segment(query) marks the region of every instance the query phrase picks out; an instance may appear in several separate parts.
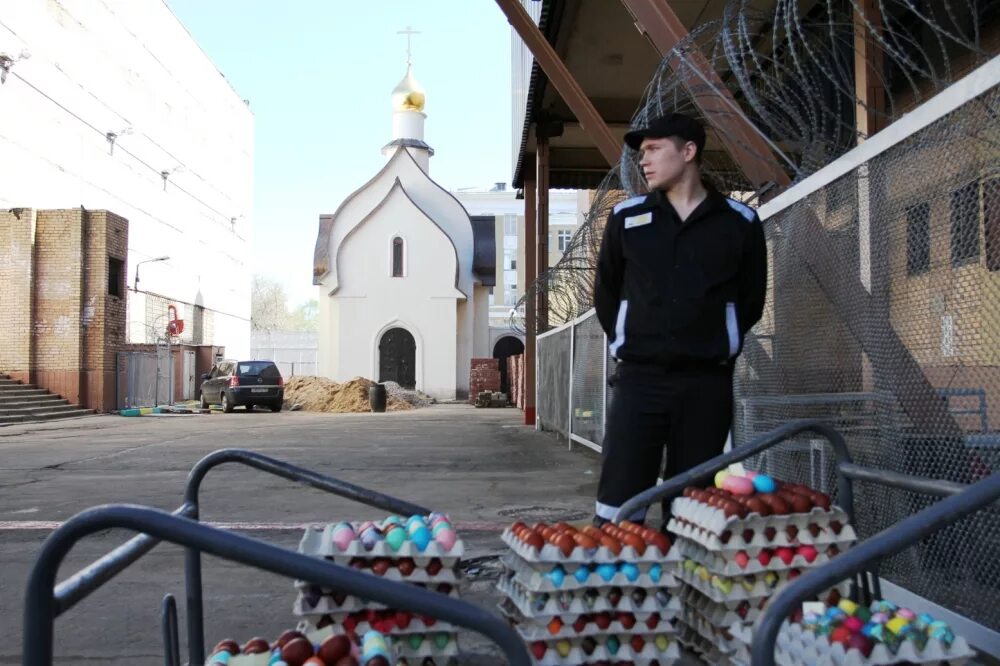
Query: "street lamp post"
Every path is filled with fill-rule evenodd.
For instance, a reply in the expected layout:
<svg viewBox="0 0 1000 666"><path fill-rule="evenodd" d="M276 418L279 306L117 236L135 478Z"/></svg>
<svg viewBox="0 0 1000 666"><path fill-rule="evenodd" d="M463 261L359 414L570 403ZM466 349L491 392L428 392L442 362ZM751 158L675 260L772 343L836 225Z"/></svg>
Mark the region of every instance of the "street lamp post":
<svg viewBox="0 0 1000 666"><path fill-rule="evenodd" d="M163 256L155 258L141 261L136 264L136 270L135 274L134 281L133 291L137 291L137 287L139 280L139 266L145 263L157 262L169 260L171 258L168 256Z"/></svg>

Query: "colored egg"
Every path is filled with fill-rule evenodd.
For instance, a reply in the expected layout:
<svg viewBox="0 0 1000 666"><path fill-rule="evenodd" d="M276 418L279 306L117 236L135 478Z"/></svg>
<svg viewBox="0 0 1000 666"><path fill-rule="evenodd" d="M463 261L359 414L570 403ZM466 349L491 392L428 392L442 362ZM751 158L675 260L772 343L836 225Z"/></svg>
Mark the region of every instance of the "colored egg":
<svg viewBox="0 0 1000 666"><path fill-rule="evenodd" d="M437 519L443 519L447 520L448 518L447 514L438 511L434 511L427 516L427 520L432 523Z"/></svg>
<svg viewBox="0 0 1000 666"><path fill-rule="evenodd" d="M917 618L915 612L907 608L900 608L896 613L897 616L905 619L911 622Z"/></svg>
<svg viewBox="0 0 1000 666"><path fill-rule="evenodd" d="M406 534L403 528L399 525L393 524L385 536L385 540L388 545L393 551L398 551L406 539Z"/></svg>
<svg viewBox="0 0 1000 666"><path fill-rule="evenodd" d="M753 494L754 490L754 482L746 477L734 475L731 474L724 478L722 488L736 495L743 496L748 496Z"/></svg>
<svg viewBox="0 0 1000 666"><path fill-rule="evenodd" d="M609 636L606 642L606 647L609 652L613 655L617 654L620 647L620 643L619 639L615 636Z"/></svg>
<svg viewBox="0 0 1000 666"><path fill-rule="evenodd" d="M457 541L457 535L453 529L447 528L439 531L434 534L434 540L438 542L443 550L446 552L450 551Z"/></svg>
<svg viewBox="0 0 1000 666"><path fill-rule="evenodd" d="M426 526L427 524L422 516L417 515L413 515L408 518L405 525L408 531L412 530L414 525Z"/></svg>
<svg viewBox="0 0 1000 666"><path fill-rule="evenodd" d="M453 529L451 523L446 520L441 520L431 525L432 534L436 535L440 531L444 529Z"/></svg>
<svg viewBox="0 0 1000 666"><path fill-rule="evenodd" d="M574 573L574 577L580 584L584 584L590 575L590 569L585 565L578 567Z"/></svg>
<svg viewBox="0 0 1000 666"><path fill-rule="evenodd" d="M621 571L626 577L629 582L635 582L639 577L639 569L635 564L631 563L625 563L621 565Z"/></svg>
<svg viewBox="0 0 1000 666"><path fill-rule="evenodd" d="M377 527L374 522L369 520L364 522L359 526L357 530L356 530L358 534L368 529L375 528Z"/></svg>
<svg viewBox="0 0 1000 666"><path fill-rule="evenodd" d="M440 632L434 635L434 644L440 649L445 648L448 644L451 638L450 634L445 632Z"/></svg>
<svg viewBox="0 0 1000 666"><path fill-rule="evenodd" d="M405 522L400 516L396 515L391 515L384 519L380 525L384 528L393 524L403 526L405 526Z"/></svg>
<svg viewBox="0 0 1000 666"><path fill-rule="evenodd" d="M572 644L567 639L561 639L556 644L556 648L559 655L565 658L569 655L572 648Z"/></svg>
<svg viewBox="0 0 1000 666"><path fill-rule="evenodd" d="M366 551L370 551L374 548L378 541L382 540L383 538L381 534L375 527L364 531L359 536L359 540Z"/></svg>
<svg viewBox="0 0 1000 666"><path fill-rule="evenodd" d="M617 568L614 564L604 563L597 566L596 571L601 578L605 581L611 581L617 572Z"/></svg>
<svg viewBox="0 0 1000 666"><path fill-rule="evenodd" d="M844 621L843 626L853 633L860 633L865 623L860 618L853 616L849 616Z"/></svg>
<svg viewBox="0 0 1000 666"><path fill-rule="evenodd" d="M343 551L347 550L349 546L354 540L356 536L352 528L348 525L335 528L332 535L332 540L339 550Z"/></svg>
<svg viewBox="0 0 1000 666"><path fill-rule="evenodd" d="M663 652L667 650L670 644L669 640L666 636L662 635L657 635L655 639L655 644L659 652Z"/></svg>
<svg viewBox="0 0 1000 666"><path fill-rule="evenodd" d="M718 488L722 488L724 480L728 475L729 477L729 472L725 470L721 470L715 474L714 481L714 485Z"/></svg>
<svg viewBox="0 0 1000 666"><path fill-rule="evenodd" d="M848 615L854 615L858 608L858 604L853 601L849 599L841 599L837 606L839 608Z"/></svg>
<svg viewBox="0 0 1000 666"><path fill-rule="evenodd" d="M416 650L420 647L424 640L424 635L419 633L417 633L408 635L407 641L412 649Z"/></svg>
<svg viewBox="0 0 1000 666"><path fill-rule="evenodd" d="M657 583L661 580L662 574L662 569L659 564L653 563L649 569L648 574L653 583Z"/></svg>
<svg viewBox="0 0 1000 666"><path fill-rule="evenodd" d="M753 486L756 491L760 493L774 493L777 487L775 481L769 475L759 474L752 479Z"/></svg>
<svg viewBox="0 0 1000 666"><path fill-rule="evenodd" d="M758 476L759 476L759 473L755 471L749 470L751 471L745 471L744 476L752 480Z"/></svg>
<svg viewBox="0 0 1000 666"><path fill-rule="evenodd" d="M546 574L556 588L560 588L564 582L565 576L565 570L560 566L558 565Z"/></svg>
<svg viewBox="0 0 1000 666"><path fill-rule="evenodd" d="M418 551L423 552L431 541L431 534L426 526L420 525L409 535L411 541L418 550Z"/></svg>

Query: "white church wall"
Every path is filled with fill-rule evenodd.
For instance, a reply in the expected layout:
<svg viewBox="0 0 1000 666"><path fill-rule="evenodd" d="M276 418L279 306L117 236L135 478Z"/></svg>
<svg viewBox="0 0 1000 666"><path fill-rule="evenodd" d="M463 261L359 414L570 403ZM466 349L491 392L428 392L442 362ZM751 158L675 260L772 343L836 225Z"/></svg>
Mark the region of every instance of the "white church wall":
<svg viewBox="0 0 1000 666"><path fill-rule="evenodd" d="M457 303L463 296L454 286L458 259L454 245L445 233L406 197L398 186L375 212L354 229L342 242L333 258L340 270L340 284L325 308L329 321L336 320L335 339L321 337L320 348L336 344L337 352L324 354L321 362L328 368L335 357L335 380L342 381L359 375L378 380L378 344L382 333L394 326L405 328L413 334L417 344L416 377L418 388L440 399L456 398L456 370L460 338L455 334L459 325ZM397 235L404 240L404 277L391 277L391 242Z"/></svg>
<svg viewBox="0 0 1000 666"><path fill-rule="evenodd" d="M251 112L161 0L108 0L98 3L82 0L20 0L4 4L4 26L0 28L0 52L16 55L26 48L32 57L16 62L1 90L0 113L0 208L22 207L106 209L129 219L128 286L133 287L136 263L153 257L170 256L169 261L141 265L139 288L181 303L200 304L212 312L211 338L201 342L226 346L227 354L241 356L249 353L251 220L253 173L253 118ZM154 322L148 320L143 296L129 292L129 341L145 342ZM113 153L105 132L118 133ZM159 171L168 171L166 187Z"/></svg>
<svg viewBox="0 0 1000 666"><path fill-rule="evenodd" d="M474 345L472 357L477 358L490 357L492 349L489 344L489 287L478 285L474 290L475 311L474 330Z"/></svg>

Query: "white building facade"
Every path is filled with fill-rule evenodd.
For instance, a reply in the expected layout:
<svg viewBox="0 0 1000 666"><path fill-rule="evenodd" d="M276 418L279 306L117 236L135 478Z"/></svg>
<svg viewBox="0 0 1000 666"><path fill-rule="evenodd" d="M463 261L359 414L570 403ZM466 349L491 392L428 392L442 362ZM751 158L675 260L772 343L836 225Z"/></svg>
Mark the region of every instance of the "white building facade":
<svg viewBox="0 0 1000 666"><path fill-rule="evenodd" d="M341 382L360 375L378 381L392 380L445 400L467 397L471 358L488 354L488 297L494 274L493 228L475 227L459 201L429 177L429 162L434 151L424 142L424 94L408 69L406 76L393 93L392 140L382 149L387 161L383 169L342 203L333 215L321 215L314 262L314 282L319 288L319 374Z"/></svg>
<svg viewBox="0 0 1000 666"><path fill-rule="evenodd" d="M249 354L253 164L253 118L250 110L161 0L19 0L4 3L0 12L0 53L11 61L0 94L0 207L106 209L129 220L128 258L128 342L155 342L166 328L166 304L174 304L187 325L178 342L225 346L228 357Z"/></svg>

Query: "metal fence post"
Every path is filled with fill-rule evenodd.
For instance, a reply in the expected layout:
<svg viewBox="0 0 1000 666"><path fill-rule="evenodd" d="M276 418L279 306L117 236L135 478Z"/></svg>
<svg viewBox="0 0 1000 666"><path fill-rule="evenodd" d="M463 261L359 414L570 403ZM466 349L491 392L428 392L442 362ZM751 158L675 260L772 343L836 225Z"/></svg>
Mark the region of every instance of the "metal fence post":
<svg viewBox="0 0 1000 666"><path fill-rule="evenodd" d="M574 355L576 322L574 321L568 328L570 338L569 345L569 370L568 403L567 441L568 445L568 450L572 450L573 418L573 391L575 362Z"/></svg>

